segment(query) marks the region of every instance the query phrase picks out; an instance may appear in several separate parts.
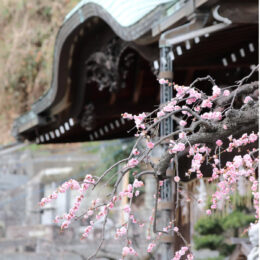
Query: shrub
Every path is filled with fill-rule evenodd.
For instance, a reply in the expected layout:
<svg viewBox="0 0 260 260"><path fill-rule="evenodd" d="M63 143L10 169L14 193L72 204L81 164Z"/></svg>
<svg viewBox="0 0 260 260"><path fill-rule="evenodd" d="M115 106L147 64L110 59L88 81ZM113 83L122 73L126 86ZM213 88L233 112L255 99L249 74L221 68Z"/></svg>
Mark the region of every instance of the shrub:
<svg viewBox="0 0 260 260"><path fill-rule="evenodd" d="M224 237L220 235L212 234L208 235L196 236L194 238L195 247L197 250L205 248L208 248L212 250L216 250L223 246Z"/></svg>
<svg viewBox="0 0 260 260"><path fill-rule="evenodd" d="M223 219L223 224L222 224L224 229L232 229L241 228L247 226L251 223L254 222L255 218L254 216L243 213L245 212L236 211L238 210L234 211Z"/></svg>
<svg viewBox="0 0 260 260"><path fill-rule="evenodd" d="M212 233L219 235L217 234L222 234L224 230L221 223L221 219L217 217L206 217L199 219L195 226L195 230L201 235L214 234Z"/></svg>

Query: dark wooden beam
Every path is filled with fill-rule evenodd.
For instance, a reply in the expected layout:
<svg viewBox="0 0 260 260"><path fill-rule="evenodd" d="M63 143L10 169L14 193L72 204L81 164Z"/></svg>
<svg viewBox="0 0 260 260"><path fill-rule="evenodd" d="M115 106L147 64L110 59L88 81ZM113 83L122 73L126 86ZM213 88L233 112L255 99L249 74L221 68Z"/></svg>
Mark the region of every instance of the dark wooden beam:
<svg viewBox="0 0 260 260"><path fill-rule="evenodd" d="M109 104L111 105L115 104L116 100L116 93L112 93L110 99Z"/></svg>
<svg viewBox="0 0 260 260"><path fill-rule="evenodd" d="M187 71L184 82L184 85L189 85L191 82L193 78L194 72L195 71L194 68L189 68Z"/></svg>
<svg viewBox="0 0 260 260"><path fill-rule="evenodd" d="M200 65L190 66L181 66L175 67L175 70L178 71L197 70L195 71L202 70L215 70L213 71L220 70L227 70L237 68L249 68L253 63L254 62L250 63L246 62L244 63L240 62L242 63L232 64L227 65L229 66L222 66L224 65L220 63L215 65L207 65L207 64L199 66ZM221 58L220 61L221 63Z"/></svg>
<svg viewBox="0 0 260 260"><path fill-rule="evenodd" d="M121 117L121 114L125 112L135 114L143 112L151 112L151 111L156 108L152 105L154 104L147 103L143 103L138 105L134 103L130 103L126 104L120 103L122 104L118 105L108 106L107 109L103 107L100 108L100 106L96 106L95 112L97 120L98 119L104 119L117 118Z"/></svg>
<svg viewBox="0 0 260 260"><path fill-rule="evenodd" d="M137 83L134 91L133 99L133 103L136 104L138 103L140 98L141 92L141 91L143 84L144 71L143 70L139 72L138 75Z"/></svg>
<svg viewBox="0 0 260 260"><path fill-rule="evenodd" d="M233 22L231 23L242 24L257 24L258 22L258 14L259 10L258 5L258 1L245 0L241 1L229 1L225 0L220 3L220 7L219 14L224 17L229 19Z"/></svg>

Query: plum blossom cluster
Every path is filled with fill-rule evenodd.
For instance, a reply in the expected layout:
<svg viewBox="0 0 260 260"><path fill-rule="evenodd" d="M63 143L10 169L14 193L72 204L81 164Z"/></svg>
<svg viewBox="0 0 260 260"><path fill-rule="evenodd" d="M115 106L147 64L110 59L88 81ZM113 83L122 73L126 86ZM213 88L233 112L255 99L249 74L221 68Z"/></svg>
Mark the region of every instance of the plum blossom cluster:
<svg viewBox="0 0 260 260"><path fill-rule="evenodd" d="M199 91L194 88L189 87L185 86L181 86L176 84L174 86L175 91L177 92L176 97L177 100L181 100L186 95L188 95L186 102L187 104L191 104L195 102L199 99L201 99L202 95Z"/></svg>
<svg viewBox="0 0 260 260"><path fill-rule="evenodd" d="M146 114L144 113L142 113L138 115L133 115L128 113L124 113L123 115L122 113L122 117L125 119L128 119L136 121L135 122L135 124L137 129L142 128L140 129L145 129L144 119L146 118Z"/></svg>
<svg viewBox="0 0 260 260"><path fill-rule="evenodd" d="M86 175L82 185L79 184L79 182L73 179L71 179L62 184L59 188L46 198L42 198L40 203L39 203L41 207L42 207L49 203L53 200L58 198L58 194L61 193L65 193L68 189L75 190L79 190L81 194L82 193L88 189L90 185L96 184L95 183L95 179L91 176L93 175Z"/></svg>
<svg viewBox="0 0 260 260"><path fill-rule="evenodd" d="M127 228L125 226L121 226L123 227L117 229L116 231L115 238L116 240L123 236L127 233Z"/></svg>
<svg viewBox="0 0 260 260"><path fill-rule="evenodd" d="M201 144L196 144L192 146L191 146L189 150L189 156L192 157L191 166L192 167L188 170L188 174L189 176L192 172L196 172L197 174L197 178L202 178L203 176L202 172L200 170L202 164L205 160L206 157L210 154L211 150L210 148L205 145Z"/></svg>
<svg viewBox="0 0 260 260"><path fill-rule="evenodd" d="M132 168L136 167L139 163L138 159L133 158L129 160L126 166L126 167L131 168Z"/></svg>
<svg viewBox="0 0 260 260"><path fill-rule="evenodd" d="M118 195L114 195L111 201L107 203L106 203L101 207L98 205L100 201L96 200L92 202L92 206L87 212L85 215L85 220L93 215L94 215L94 209L100 208L99 212L96 213L95 218L98 220L108 215L108 210L109 210L113 209L118 201L120 201L125 197L132 199L134 195L135 196L137 197L139 195L140 191L135 189L142 187L144 184L142 181L135 179L133 184L128 184L127 188L124 190L119 192ZM133 214L129 214L131 213L131 209L130 205L125 205L122 209L124 212L128 214L129 218L129 220L131 220L133 224L137 224L141 229L144 225L144 223L139 222L134 216ZM127 226L123 225L121 228L117 228L116 230L115 237L116 240L125 235L126 235L127 231ZM91 223L90 221L92 227L94 223L92 220ZM88 229L90 231L86 233L88 234L92 229Z"/></svg>
<svg viewBox="0 0 260 260"><path fill-rule="evenodd" d="M128 247L123 247L122 251L122 255L123 257L131 255L133 256L137 256L137 252L132 248L134 247L130 247L126 246Z"/></svg>
<svg viewBox="0 0 260 260"><path fill-rule="evenodd" d="M183 247L181 247L181 249L175 253L174 258L173 256L172 260L180 260L182 256L186 256L184 255L188 252L189 248L185 246ZM188 260L193 260L194 258L192 254L188 254L186 258Z"/></svg>
<svg viewBox="0 0 260 260"><path fill-rule="evenodd" d="M207 112L203 114L202 113L201 118L209 120L218 121L222 119L222 115L221 112Z"/></svg>
<svg viewBox="0 0 260 260"><path fill-rule="evenodd" d="M170 140L169 148L169 152L170 154L174 154L178 152L186 150L185 149L185 144L181 142L177 143L172 140Z"/></svg>
<svg viewBox="0 0 260 260"><path fill-rule="evenodd" d="M82 235L82 239L88 237L93 228L93 223L95 222L91 221L91 225L87 226L87 228L85 228L85 230L83 234Z"/></svg>
<svg viewBox="0 0 260 260"><path fill-rule="evenodd" d="M217 209L217 205L218 201L225 200L229 200L232 193L237 189L237 185L240 178L244 178L252 183L251 188L252 193L254 200L254 207L256 211L255 217L258 219L259 217L259 203L258 182L255 178L255 170L258 165L258 158L256 158L252 155L257 151L254 148L252 152L248 151L245 155L235 155L232 161L227 161L223 167L221 167L219 157L220 159L220 149L219 151L219 155L215 154L213 157L214 161L212 164L212 176L208 181L214 181L218 180L216 192L212 196L212 203L210 209L207 209L206 214L211 215L213 210ZM258 139L258 135L253 132L249 135L245 133L240 138L236 139L231 136L228 138L230 142L227 149L223 149L222 152L232 152L236 148L250 144L256 142ZM221 140L217 140L216 143L217 147L222 147L223 143Z"/></svg>
<svg viewBox="0 0 260 260"><path fill-rule="evenodd" d="M155 246L156 247L157 242L162 235L164 233L168 233L173 231L177 233L179 232L179 228L176 226L174 226L174 220L173 220L169 222L167 226L162 229L162 231L158 231L157 234L157 235L153 240L153 241L148 244L147 251L149 253L151 253ZM149 217L150 222L151 224L154 220L154 217L152 216ZM147 240L151 240L151 237L149 236L148 235Z"/></svg>
<svg viewBox="0 0 260 260"><path fill-rule="evenodd" d="M168 226L164 227L162 232L160 232L158 232L157 236L153 241L148 244L147 251L149 253L151 253L156 246L157 239L158 240L161 236L163 231L164 233L168 233L172 231L179 233L179 228L173 225L174 224L174 220L173 220L169 222ZM185 259L189 260L193 260L194 258L192 254L187 252L191 251L189 250L191 249L187 246L183 246L179 251L176 251L174 257L170 260L179 260L186 255L186 257ZM150 238L149 236L148 241Z"/></svg>
<svg viewBox="0 0 260 260"><path fill-rule="evenodd" d="M137 188L144 186L144 183L141 181L137 181L139 180L135 179L133 185L136 189Z"/></svg>
<svg viewBox="0 0 260 260"><path fill-rule="evenodd" d="M67 229L71 223L71 221L75 218L85 194L91 185L94 185L96 181L95 180L92 176L93 175L87 174L89 175L86 175L84 180L82 184L81 184L77 181L73 179L71 179L68 181L64 183L54 192L49 196L47 198L43 198L40 203L41 208L42 207L46 205L46 203L50 203L53 199L57 199L59 193L64 193L69 189L74 190L78 190L79 192L78 196L76 198L72 208L70 209L68 213L66 213L62 216L56 216L54 220L55 223L59 223L62 219L64 221L61 225L61 229Z"/></svg>
<svg viewBox="0 0 260 260"><path fill-rule="evenodd" d="M179 228L176 226L174 226L174 220L173 220L169 222L168 226L167 226L163 228L163 232L169 233L167 232L173 231L177 233L179 232Z"/></svg>
<svg viewBox="0 0 260 260"><path fill-rule="evenodd" d="M248 145L248 144L256 142L258 139L258 135L253 132L249 135L246 133L243 134L240 138L236 139L232 137L232 134L229 138L230 143L229 144L228 148L226 149L228 152L232 152L234 148L238 148L242 146Z"/></svg>
<svg viewBox="0 0 260 260"><path fill-rule="evenodd" d="M127 196L125 197L132 198L133 196L133 186L132 184L128 184L127 188L123 191L119 192L119 195L114 197L116 198L114 199L119 199L120 201L123 197Z"/></svg>
<svg viewBox="0 0 260 260"><path fill-rule="evenodd" d="M57 199L59 193L64 193L69 189L74 190L78 190L80 188L80 184L75 180L74 179L70 179L70 180L62 184L58 189L58 190L53 192L52 194L45 198L42 198L40 203L39 203L41 207L42 207L49 203L53 200Z"/></svg>
<svg viewBox="0 0 260 260"><path fill-rule="evenodd" d="M258 188L258 182L255 178L255 168L258 163L258 159L253 159L250 154L246 154L242 157L241 155L233 157L233 162L227 161L225 167L218 170L215 166L214 171L212 178L215 179L219 179L217 186L217 190L212 196L212 202L211 209L217 209L217 202L224 199L229 200L231 194L236 191L236 186L238 182L241 177L248 179L252 184L251 188L254 199L254 204L256 212L255 216L258 220L259 216L259 193L257 192ZM211 214L211 210L207 210L207 214L209 215Z"/></svg>
<svg viewBox="0 0 260 260"><path fill-rule="evenodd" d="M201 91L191 87L176 85L172 86L177 93L175 98L173 98L167 103L157 112L157 116L154 120L154 122L159 122L159 119L165 116L165 115L173 112L177 112L181 111L182 115L185 115L191 118L192 114L186 110L192 105L197 104L196 108L194 108L195 111L200 112L202 108L212 108L213 104L212 101L221 95L221 90L218 86L213 86L212 91L212 96L208 97ZM147 113L142 113L138 115L133 115L126 112L121 115L125 119L134 120L136 128L143 131L149 126L148 122L145 122L147 118ZM210 120L221 120L222 117L221 112L207 112L202 115L202 118ZM179 124L183 127L187 125L186 120L179 119ZM162 84L168 84L166 80L162 79L159 81ZM148 148L152 149L152 144L148 142L147 144ZM178 105L184 101L189 106L183 105ZM224 94L227 95L227 92Z"/></svg>

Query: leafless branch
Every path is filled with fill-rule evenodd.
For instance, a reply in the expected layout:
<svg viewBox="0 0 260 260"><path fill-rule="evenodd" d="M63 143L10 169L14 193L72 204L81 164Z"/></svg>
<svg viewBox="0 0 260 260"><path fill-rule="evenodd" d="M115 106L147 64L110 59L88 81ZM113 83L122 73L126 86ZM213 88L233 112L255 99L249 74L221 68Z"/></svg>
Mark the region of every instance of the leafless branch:
<svg viewBox="0 0 260 260"><path fill-rule="evenodd" d="M237 82L238 85L236 89L231 103L230 108L233 108L233 105L238 92L240 87L241 87L243 83L247 80L257 71L258 71L259 67L259 65L257 65L251 72L250 74L244 77L244 78Z"/></svg>

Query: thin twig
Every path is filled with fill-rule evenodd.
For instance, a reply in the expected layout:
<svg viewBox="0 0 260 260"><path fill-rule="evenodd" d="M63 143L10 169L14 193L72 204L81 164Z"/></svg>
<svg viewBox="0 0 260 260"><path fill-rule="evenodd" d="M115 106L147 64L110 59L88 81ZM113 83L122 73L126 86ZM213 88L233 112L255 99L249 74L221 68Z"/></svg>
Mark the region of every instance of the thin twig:
<svg viewBox="0 0 260 260"><path fill-rule="evenodd" d="M239 89L245 81L249 79L254 73L256 71L259 69L259 65L257 65L251 72L251 73L236 83L238 84L237 89L236 89L231 103L230 108L233 108L233 106L237 93Z"/></svg>
<svg viewBox="0 0 260 260"><path fill-rule="evenodd" d="M102 233L101 240L98 247L93 255L92 255L87 259L89 260L97 256L97 255L99 251L102 246L105 239L104 240L105 229L107 221L108 215L110 211L108 207L107 209L107 214L105 216L102 229ZM112 202L114 194L115 196L117 189L117 188L122 179L125 174L126 173L122 173L120 177L118 179L114 187L111 197L110 202Z"/></svg>
<svg viewBox="0 0 260 260"><path fill-rule="evenodd" d="M94 189L99 183L103 178L106 174L107 174L114 168L120 164L129 160L129 158L124 158L126 159L123 159L114 164L105 171L99 178L95 184L93 188Z"/></svg>
<svg viewBox="0 0 260 260"><path fill-rule="evenodd" d="M215 81L212 77L208 75L209 76L198 78L191 83L190 86L191 87L193 87L197 82L208 81L212 84L212 86L216 85Z"/></svg>

